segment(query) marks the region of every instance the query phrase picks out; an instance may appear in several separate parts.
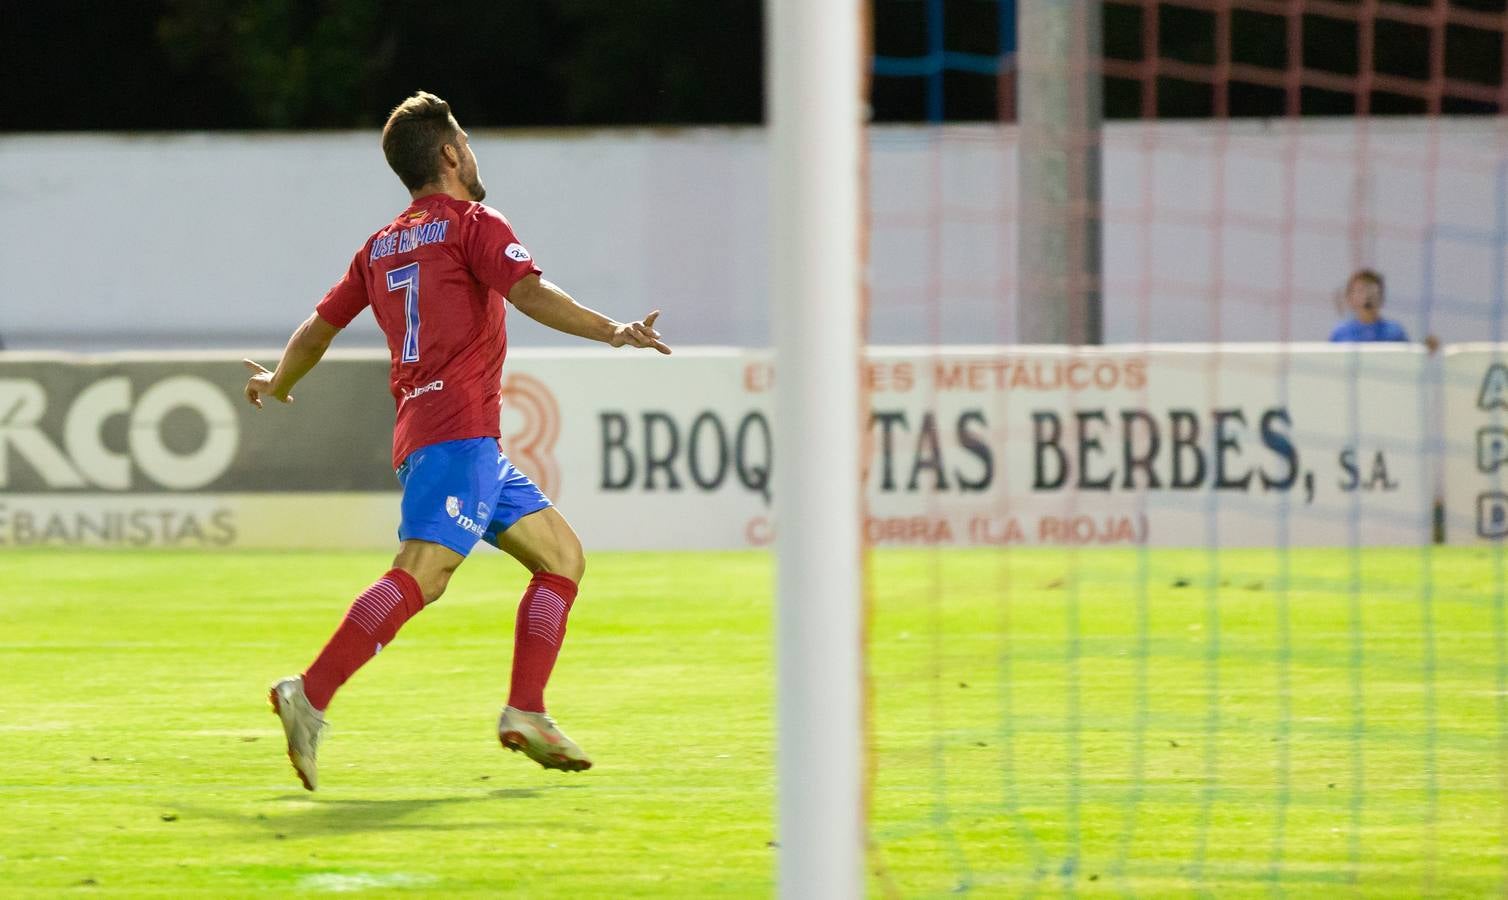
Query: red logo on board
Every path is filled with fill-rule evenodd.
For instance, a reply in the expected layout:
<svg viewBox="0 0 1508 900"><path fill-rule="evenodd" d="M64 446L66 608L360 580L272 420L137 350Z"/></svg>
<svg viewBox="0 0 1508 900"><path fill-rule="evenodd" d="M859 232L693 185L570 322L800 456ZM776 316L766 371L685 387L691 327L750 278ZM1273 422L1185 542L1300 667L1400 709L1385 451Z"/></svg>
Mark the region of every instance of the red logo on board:
<svg viewBox="0 0 1508 900"><path fill-rule="evenodd" d="M502 387L503 421L506 429L510 421L519 423L513 431L503 431L502 441L503 450L512 462L532 480L549 497L556 499L560 490L560 474L554 451L559 436L560 420L558 404L553 394L543 382L529 375L516 373L503 376Z"/></svg>

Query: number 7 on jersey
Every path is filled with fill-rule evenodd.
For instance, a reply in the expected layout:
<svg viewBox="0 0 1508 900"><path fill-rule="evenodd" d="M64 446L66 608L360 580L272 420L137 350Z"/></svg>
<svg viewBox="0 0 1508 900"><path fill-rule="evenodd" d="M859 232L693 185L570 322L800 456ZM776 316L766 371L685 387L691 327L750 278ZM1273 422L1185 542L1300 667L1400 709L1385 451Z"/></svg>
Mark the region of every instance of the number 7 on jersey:
<svg viewBox="0 0 1508 900"><path fill-rule="evenodd" d="M419 332L420 326L419 303L419 263L415 262L408 265L388 271L386 276L388 291L405 290L405 316L406 326L400 360L405 363L417 362L419 358Z"/></svg>

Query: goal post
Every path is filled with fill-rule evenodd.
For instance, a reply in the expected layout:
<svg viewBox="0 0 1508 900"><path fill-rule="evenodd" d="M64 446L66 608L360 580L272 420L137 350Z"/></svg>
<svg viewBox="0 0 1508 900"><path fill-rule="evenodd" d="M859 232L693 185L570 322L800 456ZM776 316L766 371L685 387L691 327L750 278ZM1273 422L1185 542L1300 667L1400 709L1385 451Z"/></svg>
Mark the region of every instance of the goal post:
<svg viewBox="0 0 1508 900"><path fill-rule="evenodd" d="M777 511L778 796L779 890L783 898L854 898L863 894L865 833L863 802L860 433L860 284L862 88L861 28L867 5L859 0L767 0L767 66L773 309L777 383L775 403L775 480Z"/></svg>
<svg viewBox="0 0 1508 900"><path fill-rule="evenodd" d="M1017 53L1019 149L1018 184L1019 212L1017 259L1021 296L1017 309L1018 339L1023 343L1083 345L1103 343L1100 278L1100 151L1101 89L1098 67L1101 39L1100 2L1065 3L1060 0L1019 0L1017 11L1019 49Z"/></svg>

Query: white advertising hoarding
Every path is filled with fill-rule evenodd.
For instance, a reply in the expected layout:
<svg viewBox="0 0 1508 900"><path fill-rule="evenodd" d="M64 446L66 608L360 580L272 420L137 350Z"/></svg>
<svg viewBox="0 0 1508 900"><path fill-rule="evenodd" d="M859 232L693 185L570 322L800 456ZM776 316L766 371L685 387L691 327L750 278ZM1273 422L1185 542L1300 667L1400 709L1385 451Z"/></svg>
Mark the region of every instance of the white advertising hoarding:
<svg viewBox="0 0 1508 900"><path fill-rule="evenodd" d="M763 371L768 355L734 350L683 350L670 357L645 352L585 350L573 352L530 352L510 355L503 377L502 443L506 454L552 497L588 546L609 549L688 549L741 547L766 543L770 513L773 458L769 385L750 383L751 372Z"/></svg>
<svg viewBox="0 0 1508 900"><path fill-rule="evenodd" d="M893 349L872 352L864 376L870 399L867 466L868 538L877 545L1151 544L1170 546L1413 544L1430 540L1432 483L1425 447L1427 407L1420 392L1425 355L1417 349L1247 345L1223 347ZM509 397L529 397L524 417L505 397L504 444L527 472L535 464L588 545L618 548L711 548L765 545L777 524L770 484L770 390L776 376L767 354L732 350L691 352L668 360L589 352L568 356L519 355L505 374ZM860 419L855 411L833 410L834 429Z"/></svg>
<svg viewBox="0 0 1508 900"><path fill-rule="evenodd" d="M1508 536L1508 403L1508 344L1478 343L1451 346L1444 354L1443 389L1446 420L1449 424L1443 443L1446 462L1446 538L1451 544L1502 543Z"/></svg>
<svg viewBox="0 0 1508 900"><path fill-rule="evenodd" d="M1175 346L1098 348L895 348L874 351L865 366L868 410L833 410L833 429L868 421L865 471L832 474L865 479L869 509L865 530L875 545L1000 546L1044 545L1291 546L1402 545L1429 541L1434 488L1425 353L1418 349L1303 345ZM0 546L392 548L398 515L396 487L386 458L392 418L383 355L334 355L301 385L295 405L252 411L239 397L243 373L237 355L139 358L0 355ZM710 549L766 546L777 528L771 408L775 372L767 352L690 348L667 358L645 352L585 350L513 352L504 370L503 449L554 498L590 549Z"/></svg>
<svg viewBox="0 0 1508 900"><path fill-rule="evenodd" d="M871 539L878 543L911 542L919 530L938 543L1206 546L1412 544L1429 540L1429 478L1423 448L1419 384L1425 357L1420 350L1304 346L1227 345L1223 348L1189 347L1000 350L878 354L870 365L875 444L869 488L872 507Z"/></svg>

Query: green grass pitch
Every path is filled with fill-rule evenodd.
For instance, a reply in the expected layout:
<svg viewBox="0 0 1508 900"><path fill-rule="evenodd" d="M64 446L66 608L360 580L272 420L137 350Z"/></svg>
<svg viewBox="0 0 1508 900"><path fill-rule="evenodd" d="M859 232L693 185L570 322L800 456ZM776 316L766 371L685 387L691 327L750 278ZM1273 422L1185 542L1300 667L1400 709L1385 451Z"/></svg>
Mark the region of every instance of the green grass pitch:
<svg viewBox="0 0 1508 900"><path fill-rule="evenodd" d="M0 552L0 895L229 896L355 891L426 896L770 896L774 885L771 560L761 553L594 555L549 697L552 711L597 761L587 774L548 773L498 747L492 730L506 679L520 569L494 553L467 562L440 603L422 613L333 703L318 795L299 790L265 699L266 685L309 661L355 594L387 567L382 554ZM1508 720L1502 558L1489 551L1433 548L1365 551L881 551L872 558L872 894L899 896L1490 896L1503 892Z"/></svg>

